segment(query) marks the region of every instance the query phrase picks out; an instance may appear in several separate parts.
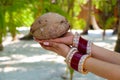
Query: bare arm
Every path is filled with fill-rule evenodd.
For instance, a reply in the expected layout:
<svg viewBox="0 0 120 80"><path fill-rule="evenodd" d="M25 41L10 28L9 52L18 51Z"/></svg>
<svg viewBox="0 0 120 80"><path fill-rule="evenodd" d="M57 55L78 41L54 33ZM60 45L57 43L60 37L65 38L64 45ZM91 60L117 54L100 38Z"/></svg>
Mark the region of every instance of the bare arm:
<svg viewBox="0 0 120 80"><path fill-rule="evenodd" d="M108 62L120 65L120 53L119 53L112 51L106 49L95 45L94 44L90 47L93 47L91 49L92 57L102 60Z"/></svg>
<svg viewBox="0 0 120 80"><path fill-rule="evenodd" d="M119 53L112 51L106 49L95 45L94 44L90 47L93 47L91 49L92 53L91 51L92 55L92 57L102 60L108 62L116 64L119 64L120 66L120 53ZM67 45L71 45L73 41L73 37L74 37L72 33L68 33L63 37L52 40L53 41L60 43L63 43Z"/></svg>
<svg viewBox="0 0 120 80"><path fill-rule="evenodd" d="M88 58L85 63L85 67L88 71L93 73L104 78L106 78L110 80L120 80L120 65L116 64L112 64L111 62L115 63L119 63L120 62L113 59L117 59L118 61L119 57L118 57L120 54L115 52L115 53L100 47L96 46L97 45L92 45L92 54L93 52L92 56L95 56L93 57ZM64 57L66 57L66 56L70 49L67 45L58 43L50 42L46 43L48 44L44 43L46 44L43 43L42 47L48 50L50 50L55 52ZM100 59L94 58L95 57L97 57Z"/></svg>
<svg viewBox="0 0 120 80"><path fill-rule="evenodd" d="M85 66L87 70L95 74L104 78L107 78L109 80L120 80L120 74L119 76L120 72L120 66L115 64L110 63L96 59L91 57L92 58L88 58L86 61Z"/></svg>

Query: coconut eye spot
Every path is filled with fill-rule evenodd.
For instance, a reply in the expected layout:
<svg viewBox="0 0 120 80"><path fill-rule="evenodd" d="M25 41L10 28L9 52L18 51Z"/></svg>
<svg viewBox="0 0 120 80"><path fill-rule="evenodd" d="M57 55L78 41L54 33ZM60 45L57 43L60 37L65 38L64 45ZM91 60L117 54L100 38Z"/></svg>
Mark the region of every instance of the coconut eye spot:
<svg viewBox="0 0 120 80"><path fill-rule="evenodd" d="M41 24L41 21L39 19L38 23Z"/></svg>
<svg viewBox="0 0 120 80"><path fill-rule="evenodd" d="M64 23L63 19L60 23Z"/></svg>
<svg viewBox="0 0 120 80"><path fill-rule="evenodd" d="M44 21L47 22L47 20Z"/></svg>

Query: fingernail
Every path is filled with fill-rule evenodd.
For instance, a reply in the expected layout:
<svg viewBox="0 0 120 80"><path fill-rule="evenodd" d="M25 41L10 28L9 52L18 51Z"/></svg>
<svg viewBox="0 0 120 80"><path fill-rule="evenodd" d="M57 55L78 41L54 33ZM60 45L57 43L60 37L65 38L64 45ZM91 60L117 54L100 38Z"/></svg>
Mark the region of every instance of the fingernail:
<svg viewBox="0 0 120 80"><path fill-rule="evenodd" d="M49 42L43 42L43 45L49 45Z"/></svg>

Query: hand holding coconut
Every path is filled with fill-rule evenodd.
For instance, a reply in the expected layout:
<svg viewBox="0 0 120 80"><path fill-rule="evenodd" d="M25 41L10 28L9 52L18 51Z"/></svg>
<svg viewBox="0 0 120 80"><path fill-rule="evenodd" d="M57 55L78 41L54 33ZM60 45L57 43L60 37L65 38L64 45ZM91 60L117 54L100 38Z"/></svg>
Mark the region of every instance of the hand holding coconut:
<svg viewBox="0 0 120 80"><path fill-rule="evenodd" d="M58 38L64 35L64 36L68 37L67 36L71 34L71 33L68 32L68 31L70 27L70 25L64 16L61 15L56 13L49 12L49 13L44 14L37 19L35 21L32 25L30 31L33 36L35 39L35 40L39 42L44 49L50 50L55 52L59 54L60 55L64 56L64 58L70 49L67 45L63 44L63 43L61 44L57 43L60 41L56 39L58 39ZM68 42L67 40L72 40L68 38L66 41L65 43ZM54 40L57 41L58 41L58 42L54 42ZM64 41L64 37L63 36L63 41ZM46 41L51 41L49 42ZM57 47L58 46L60 47ZM62 53L64 54L61 54Z"/></svg>

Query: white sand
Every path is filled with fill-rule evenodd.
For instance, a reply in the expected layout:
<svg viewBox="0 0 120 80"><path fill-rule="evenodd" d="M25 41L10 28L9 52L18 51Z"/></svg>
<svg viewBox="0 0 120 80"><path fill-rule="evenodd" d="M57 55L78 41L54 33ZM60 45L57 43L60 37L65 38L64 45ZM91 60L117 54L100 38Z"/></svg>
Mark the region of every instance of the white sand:
<svg viewBox="0 0 120 80"><path fill-rule="evenodd" d="M11 40L11 36L10 38L8 34L4 42L4 45L5 47L3 52L0 52L0 80L64 80L60 77L65 74L66 65L64 61L64 58L55 54L55 53L42 49L38 43L32 40L28 41L21 41L17 40L13 42ZM101 33L97 34L95 33L98 33L94 31L90 31L88 36L83 36L83 37L88 39L92 41L97 45L104 47L111 50L114 50L115 42L117 38L115 34L115 36L107 35L103 41L101 38ZM95 75L90 73L86 75L82 75L77 72L75 72L73 80L104 80L104 79L99 77ZM28 33L28 29L24 31L19 31L22 33L18 35L21 36L22 36ZM110 33L107 34L111 34L111 31Z"/></svg>

